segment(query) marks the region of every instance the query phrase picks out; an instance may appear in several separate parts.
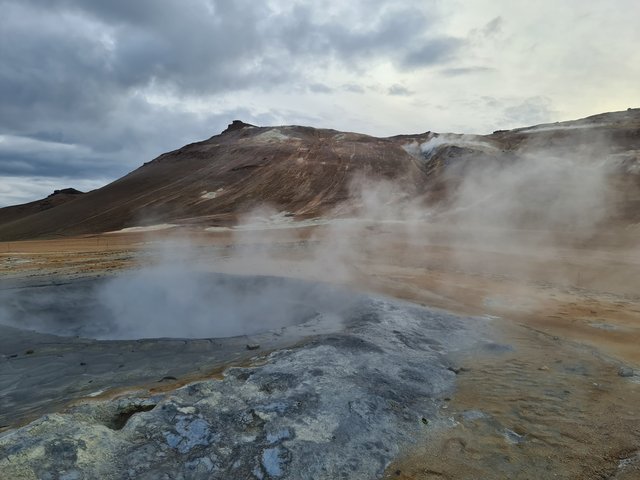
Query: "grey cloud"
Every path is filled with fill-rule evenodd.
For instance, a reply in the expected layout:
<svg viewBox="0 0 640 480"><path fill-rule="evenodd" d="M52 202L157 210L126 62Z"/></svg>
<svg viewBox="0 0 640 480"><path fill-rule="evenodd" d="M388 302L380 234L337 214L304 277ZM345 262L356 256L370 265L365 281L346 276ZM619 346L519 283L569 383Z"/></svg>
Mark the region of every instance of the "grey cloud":
<svg viewBox="0 0 640 480"><path fill-rule="evenodd" d="M54 174L58 172L59 164L63 163L69 170L76 171L81 170L84 158L94 155L89 149L72 145L53 142L42 141L24 137L4 136L0 142L0 175L19 175L28 174L37 171L43 175ZM92 167L92 171L96 168Z"/></svg>
<svg viewBox="0 0 640 480"><path fill-rule="evenodd" d="M411 51L405 55L401 62L402 66L409 69L424 67L445 62L453 57L456 52L463 46L464 41L458 38L450 37L443 37L429 40L425 42L418 48Z"/></svg>
<svg viewBox="0 0 640 480"><path fill-rule="evenodd" d="M308 5L298 5L292 12L290 19L283 24L284 29L280 41L290 42L288 47L292 53L320 55L332 54L335 58L349 61L383 55L393 59L398 52L404 51L409 43L420 39L434 21L412 7L400 7L391 2L362 2L371 4L364 11L371 12L366 27L355 28L353 24L334 21L330 23L316 20L313 8Z"/></svg>
<svg viewBox="0 0 640 480"><path fill-rule="evenodd" d="M216 16L183 6L182 2L164 2L168 7L162 16L156 13L164 10L156 5L148 7L149 17L134 25L113 19L114 14L104 18L95 16L96 11L101 14L107 8L91 9L110 2L68 2L46 4L57 5L58 9L35 8L27 3L8 3L9 18L4 18L2 59L6 68L26 65L21 76L2 70L2 80L13 80L14 91L27 74L29 90L20 89L19 101L39 100L71 102L73 109L90 107L100 102L91 101L93 93L118 94L127 89L146 87L154 83L166 85L182 93L197 92L215 93L220 91L239 89L258 82L262 85L284 81L287 77L275 60L269 57L262 38L267 36L261 17L264 13L260 7L229 1L235 8L216 9Z"/></svg>
<svg viewBox="0 0 640 480"><path fill-rule="evenodd" d="M68 187L72 187L85 192L89 191L104 185L107 183L107 179L97 177L94 175L90 178L70 178L58 175L54 177L38 176L4 176L0 175L0 208L6 206L25 203L48 196L55 190Z"/></svg>
<svg viewBox="0 0 640 480"><path fill-rule="evenodd" d="M484 101L484 107L496 108L500 107L501 104L500 104L499 100L494 97L488 96L482 96L481 99L483 103Z"/></svg>
<svg viewBox="0 0 640 480"><path fill-rule="evenodd" d="M105 104L94 94L99 91L103 99L129 89L158 84L182 93L214 93L255 86L267 87L298 80L305 75L303 65L311 58L315 62L332 60L354 69L363 61L379 55L391 59L402 58L408 45L420 44L434 21L412 7L398 6L393 2L364 2L362 10L372 12L369 24L356 27L348 22L335 19L319 21L312 5L298 5L285 14L279 14L263 2L237 1L194 2L164 1L111 2L68 0L49 2L38 0L18 2L5 0L2 4L4 13L1 57L5 66L0 75L2 94L8 93L19 103L66 104L74 113L78 109L101 109ZM448 38L428 40L422 50L411 53L402 64L432 63L452 52L453 44ZM12 72L6 70L16 66L26 66Z"/></svg>
<svg viewBox="0 0 640 480"><path fill-rule="evenodd" d="M549 122L553 117L554 112L552 108L551 100L542 96L536 96L527 98L516 104L504 108L505 125L523 126L539 124Z"/></svg>
<svg viewBox="0 0 640 480"><path fill-rule="evenodd" d="M454 67L442 69L440 72L446 76L456 76L473 74L482 73L486 73L496 70L490 67L478 66L473 66L469 67Z"/></svg>
<svg viewBox="0 0 640 480"><path fill-rule="evenodd" d="M410 96L414 94L414 92L403 86L399 84L395 84L388 88L388 94L394 96Z"/></svg>
<svg viewBox="0 0 640 480"><path fill-rule="evenodd" d="M84 73L87 81L98 78L100 84L123 88L147 86L152 82L165 85L183 93L213 93L256 85L265 86L283 84L304 76L302 64L312 56L314 62L332 60L354 68L373 57L404 58L398 65L411 67L434 63L452 53L456 44L449 38L424 39L436 20L403 3L377 1L361 2L361 10L372 12L359 27L341 19L317 20L317 6L302 3L282 15L271 9L266 2L236 1L196 1L192 2L166 1L108 2L75 0L11 2L4 1L20 19L5 22L10 26L17 26L11 34L22 51L15 59L34 59L34 50L51 61L40 70L55 72L54 78L64 79L63 73ZM408 45L424 44L422 49L404 55ZM86 104L84 96L74 95L80 105ZM58 30L50 25L62 25ZM75 93L87 92L88 87Z"/></svg>
<svg viewBox="0 0 640 480"><path fill-rule="evenodd" d="M221 132L232 119L241 118L251 123L266 124L273 122L274 116L269 114L256 115L245 109L236 109L200 116L187 112L145 104L138 100L123 103L120 108L111 112L110 121L102 123L89 122L75 125L66 136L76 143L60 143L43 138L51 135L17 136L13 141L0 143L0 174L10 175L35 174L47 176L60 176L84 178L94 174L98 176L115 178L166 151L178 148L187 143L204 139Z"/></svg>

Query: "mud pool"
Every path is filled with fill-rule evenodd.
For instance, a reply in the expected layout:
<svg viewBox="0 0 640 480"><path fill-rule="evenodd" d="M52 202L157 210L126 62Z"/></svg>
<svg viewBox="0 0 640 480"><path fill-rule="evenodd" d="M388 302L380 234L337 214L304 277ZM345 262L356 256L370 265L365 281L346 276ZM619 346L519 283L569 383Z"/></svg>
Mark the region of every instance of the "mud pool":
<svg viewBox="0 0 640 480"><path fill-rule="evenodd" d="M352 303L350 296L324 284L276 277L258 276L252 277L195 272L182 269L148 268L137 272L102 278L77 279L60 282L7 286L0 291L0 324L46 334L107 340L124 340L148 338L219 338L255 334L312 321L319 323L339 322Z"/></svg>

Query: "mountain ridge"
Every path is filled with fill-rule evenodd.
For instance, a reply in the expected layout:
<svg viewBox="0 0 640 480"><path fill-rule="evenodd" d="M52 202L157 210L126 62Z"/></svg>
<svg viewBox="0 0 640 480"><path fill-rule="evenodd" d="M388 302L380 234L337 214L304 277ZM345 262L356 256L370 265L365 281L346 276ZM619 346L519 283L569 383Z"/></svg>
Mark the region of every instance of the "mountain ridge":
<svg viewBox="0 0 640 480"><path fill-rule="evenodd" d="M466 167L481 162L506 162L533 149L602 151L603 157L617 159L626 169L619 170L617 181L629 194L623 206L629 221L638 220L634 212L640 205L640 108L601 114L582 119L495 132L488 135L442 134L428 131L421 134L375 137L359 133L300 126L259 127L235 119L222 133L163 154L105 186L48 208L38 208L40 201L0 209L0 240L14 240L100 233L134 226L161 223L208 225L229 225L243 213L265 203L299 218L322 216L350 198L352 182L358 177L400 182L408 195L413 195L432 205L450 198Z"/></svg>

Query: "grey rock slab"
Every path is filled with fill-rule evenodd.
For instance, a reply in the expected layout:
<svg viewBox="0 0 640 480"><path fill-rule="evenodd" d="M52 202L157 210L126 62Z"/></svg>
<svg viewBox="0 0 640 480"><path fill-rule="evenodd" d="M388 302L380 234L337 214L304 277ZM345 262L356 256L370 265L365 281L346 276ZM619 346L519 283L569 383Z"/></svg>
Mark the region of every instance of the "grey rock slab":
<svg viewBox="0 0 640 480"><path fill-rule="evenodd" d="M634 375L634 371L631 367L623 366L619 368L618 373L619 376L625 378L633 377Z"/></svg>

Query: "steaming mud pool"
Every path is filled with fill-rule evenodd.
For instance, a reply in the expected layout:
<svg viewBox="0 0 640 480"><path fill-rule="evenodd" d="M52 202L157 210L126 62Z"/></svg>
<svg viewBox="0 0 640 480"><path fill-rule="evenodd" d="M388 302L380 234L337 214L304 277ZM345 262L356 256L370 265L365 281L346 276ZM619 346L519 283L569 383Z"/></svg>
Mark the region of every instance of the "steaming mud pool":
<svg viewBox="0 0 640 480"><path fill-rule="evenodd" d="M460 353L478 349L497 356L511 348L495 342L496 334L487 318L466 318L383 297L367 295L323 284L280 278L200 274L168 292L153 284L154 272L145 277L130 275L108 278L79 279L47 284L2 285L0 322L0 470L2 478L81 479L212 479L290 478L301 479L380 478L390 462L429 430L450 428L452 422L440 409L454 388Z"/></svg>

